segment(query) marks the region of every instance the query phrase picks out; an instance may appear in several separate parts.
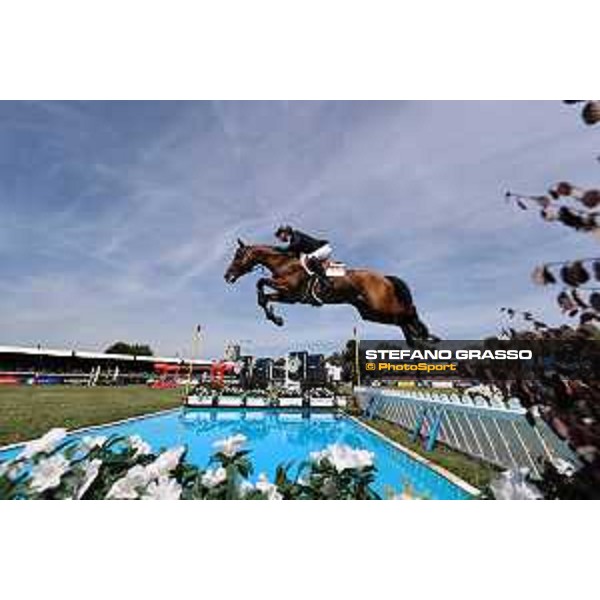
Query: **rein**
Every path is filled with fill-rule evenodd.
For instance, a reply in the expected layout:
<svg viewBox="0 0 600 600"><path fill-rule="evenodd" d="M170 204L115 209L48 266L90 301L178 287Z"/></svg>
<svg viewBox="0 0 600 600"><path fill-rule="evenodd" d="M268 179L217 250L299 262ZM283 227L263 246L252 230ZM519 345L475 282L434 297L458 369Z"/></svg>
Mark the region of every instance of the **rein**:
<svg viewBox="0 0 600 600"><path fill-rule="evenodd" d="M264 274L268 273L272 273L272 267L268 267L260 262L257 262L257 263L253 265L251 269L247 272L250 273L257 271L261 271ZM288 257L284 254L281 255L286 256L286 258L292 259L294 257L290 256Z"/></svg>

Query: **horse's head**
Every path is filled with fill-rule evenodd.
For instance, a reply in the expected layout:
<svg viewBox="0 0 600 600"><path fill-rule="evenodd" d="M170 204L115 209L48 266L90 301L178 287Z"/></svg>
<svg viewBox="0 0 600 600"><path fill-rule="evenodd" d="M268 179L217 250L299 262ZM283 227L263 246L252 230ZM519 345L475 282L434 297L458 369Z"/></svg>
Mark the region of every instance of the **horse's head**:
<svg viewBox="0 0 600 600"><path fill-rule="evenodd" d="M242 276L250 272L256 264L254 254L252 250L252 246L246 245L242 240L238 238L238 247L230 264L225 273L224 277L226 282L232 284Z"/></svg>

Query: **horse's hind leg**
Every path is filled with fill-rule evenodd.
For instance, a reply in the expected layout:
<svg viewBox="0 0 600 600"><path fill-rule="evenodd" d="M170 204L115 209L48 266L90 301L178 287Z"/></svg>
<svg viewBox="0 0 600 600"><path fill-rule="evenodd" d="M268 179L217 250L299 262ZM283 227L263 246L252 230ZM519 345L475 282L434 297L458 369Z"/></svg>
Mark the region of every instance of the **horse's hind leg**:
<svg viewBox="0 0 600 600"><path fill-rule="evenodd" d="M440 338L431 334L427 326L420 319L416 312L413 316L398 323L404 334L408 345L412 347L416 341L421 342L430 342L435 343L440 341Z"/></svg>
<svg viewBox="0 0 600 600"><path fill-rule="evenodd" d="M407 318L401 318L391 315L384 316L373 311L367 306L363 304L359 304L355 306L364 320L385 324L398 325L402 331L404 337L408 346L411 348L415 347L415 341L420 338L421 330L415 325L415 317Z"/></svg>
<svg viewBox="0 0 600 600"><path fill-rule="evenodd" d="M373 310L367 305L361 302L356 302L354 305L363 319L369 321L385 324L396 325L400 327L407 344L410 348L415 347L417 342L432 341L439 341L439 339L431 335L427 327L419 318L415 310L410 316L400 316L381 313Z"/></svg>
<svg viewBox="0 0 600 600"><path fill-rule="evenodd" d="M409 348L414 348L416 344L415 345L415 340L419 336L415 336L416 332L414 326L406 322L401 322L398 324L402 332L406 342Z"/></svg>
<svg viewBox="0 0 600 600"><path fill-rule="evenodd" d="M429 341L435 343L440 341L440 338L432 334L429 330L427 326L420 318L415 310L414 315L411 320L411 324L415 331L416 335L419 339Z"/></svg>
<svg viewBox="0 0 600 600"><path fill-rule="evenodd" d="M392 315L383 315L373 310L366 304L362 302L356 302L354 305L363 320L384 324L397 325L401 328L403 335L409 347L414 347L414 341L416 330L412 327L411 327L406 319L399 319Z"/></svg>

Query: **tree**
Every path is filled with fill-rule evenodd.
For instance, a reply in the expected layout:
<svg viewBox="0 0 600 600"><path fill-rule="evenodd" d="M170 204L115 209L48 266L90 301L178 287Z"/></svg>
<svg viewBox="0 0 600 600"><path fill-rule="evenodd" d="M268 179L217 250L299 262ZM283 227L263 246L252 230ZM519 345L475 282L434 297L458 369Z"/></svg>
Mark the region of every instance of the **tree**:
<svg viewBox="0 0 600 600"><path fill-rule="evenodd" d="M131 344L123 341L118 341L110 346L105 352L107 354L121 354L137 356L153 356L154 352L150 346L146 344L139 344L135 343Z"/></svg>
<svg viewBox="0 0 600 600"><path fill-rule="evenodd" d="M518 396L528 410L538 413L559 436L566 440L577 453L583 466L574 474L560 464L547 464L542 481L539 486L546 498L600 498L600 384L597 373L586 368L586 360L574 360L568 355L571 348L579 348L588 354L597 355L600 315L600 297L598 285L600 281L600 256L548 263L535 268L531 278L536 284L549 286L560 285L561 289L556 298L558 306L567 319L578 318L578 323L567 322L558 327L550 327L533 317L532 312L520 312L510 308L502 309L514 325L503 330L503 334L510 339L527 339L553 343L559 350L559 354L551 369L541 368L530 381L505 382L504 392ZM512 199L524 211L531 205L538 207L545 222L558 222L578 232L600 237L600 190L581 188L571 183L562 181L550 187L547 193L535 196L507 193L507 198ZM581 115L588 126L600 122L600 102L587 102ZM515 324L519 317L523 322Z"/></svg>
<svg viewBox="0 0 600 600"><path fill-rule="evenodd" d="M326 358L326 362L332 365L338 366L339 367L343 366L344 359L342 353L336 351Z"/></svg>
<svg viewBox="0 0 600 600"><path fill-rule="evenodd" d="M335 360L334 364L342 367L342 381L350 381L357 382L355 365L356 367L356 343L354 339L351 339L346 342L345 348L341 351L334 354Z"/></svg>

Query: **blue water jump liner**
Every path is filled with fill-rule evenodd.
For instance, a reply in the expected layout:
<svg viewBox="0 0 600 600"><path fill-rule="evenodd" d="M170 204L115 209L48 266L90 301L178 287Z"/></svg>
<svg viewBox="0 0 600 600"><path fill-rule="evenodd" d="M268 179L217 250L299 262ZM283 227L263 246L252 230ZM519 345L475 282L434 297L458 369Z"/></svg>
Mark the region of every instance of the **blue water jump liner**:
<svg viewBox="0 0 600 600"><path fill-rule="evenodd" d="M388 438L380 432L361 421L339 410L336 413L351 421L394 448L442 477L454 485L460 488L470 495L476 497L480 495L480 491L463 480L427 459L396 442ZM93 431L123 424L146 420L155 417L177 412L183 410L177 407L176 408L163 410L101 424L88 426L67 431L67 435L75 435ZM34 440L28 440L0 447L0 452L8 451L25 445Z"/></svg>
<svg viewBox="0 0 600 600"><path fill-rule="evenodd" d="M364 422L348 414L344 414L345 417L351 420L358 425L364 428L377 437L393 447L397 450L407 455L415 461L420 463L460 488L472 496L477 497L481 495L481 491L452 473L428 459L393 440L389 438L376 429L370 426Z"/></svg>

